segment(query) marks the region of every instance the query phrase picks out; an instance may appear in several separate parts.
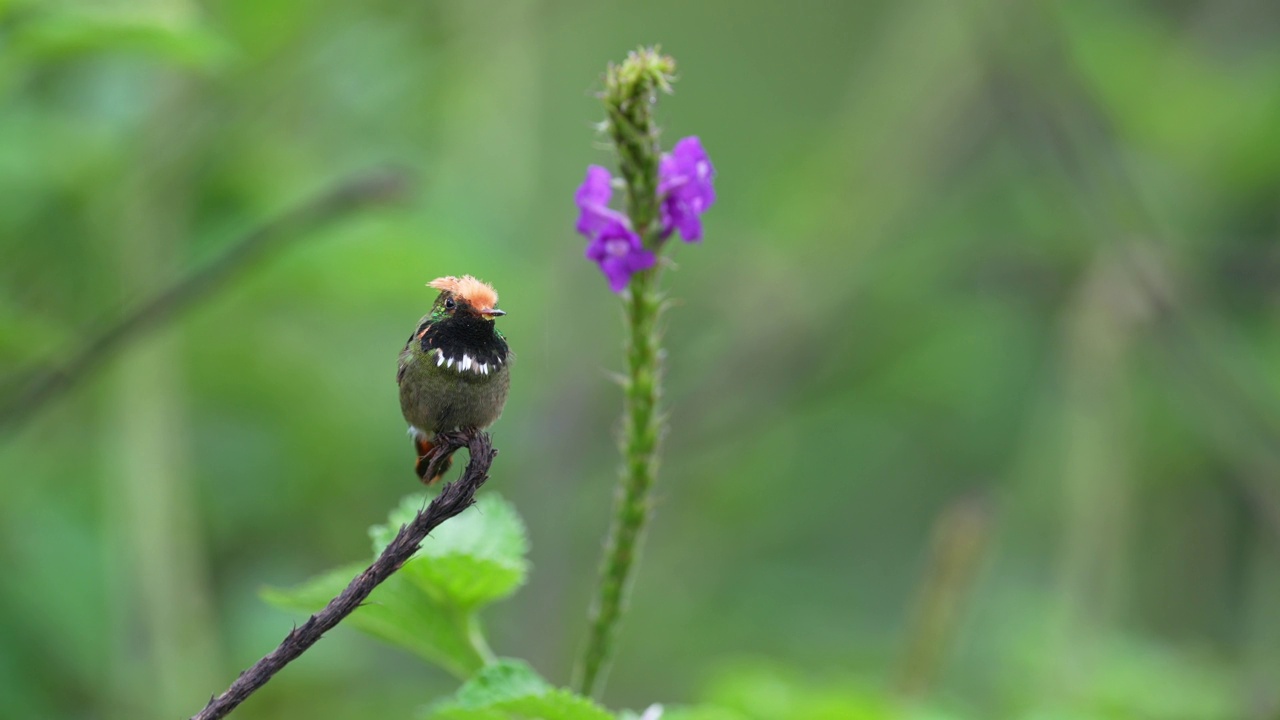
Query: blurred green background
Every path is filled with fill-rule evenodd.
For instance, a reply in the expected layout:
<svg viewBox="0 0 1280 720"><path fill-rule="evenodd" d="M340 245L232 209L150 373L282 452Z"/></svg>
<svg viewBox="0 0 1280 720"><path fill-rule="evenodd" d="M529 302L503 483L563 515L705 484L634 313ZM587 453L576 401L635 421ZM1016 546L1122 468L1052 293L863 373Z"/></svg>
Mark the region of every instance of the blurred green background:
<svg viewBox="0 0 1280 720"><path fill-rule="evenodd" d="M1280 8L1263 0L805 2L236 2L0 2L0 386L10 398L29 369L55 362L144 298L219 256L247 232L341 179L389 161L418 177L410 198L329 223L247 270L223 291L106 363L82 384L0 436L0 710L2 718L184 718L277 642L299 617L267 606L257 593L368 556L366 530L417 484L393 381L396 353L432 298L426 280L472 272L499 288L516 364L491 486L518 506L532 538L532 583L486 616L494 648L564 685L582 636L615 479L621 312L573 231L572 194L588 163L610 163L594 94L604 65L642 43L658 43L681 64L676 94L661 101L666 143L697 133L720 173L703 246L677 248L667 328L669 426L655 517L605 702L614 707L707 700L751 718L874 718L902 706L970 718L1276 718L1280 712L1280 204ZM340 627L237 712L238 718L406 718L457 682L407 654Z"/></svg>

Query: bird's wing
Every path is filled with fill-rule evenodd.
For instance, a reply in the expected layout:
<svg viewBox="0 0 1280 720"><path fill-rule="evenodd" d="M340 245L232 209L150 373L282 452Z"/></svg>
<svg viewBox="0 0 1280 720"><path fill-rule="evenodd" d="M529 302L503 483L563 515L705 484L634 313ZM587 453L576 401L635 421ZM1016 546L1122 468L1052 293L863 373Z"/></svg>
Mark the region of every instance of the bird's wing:
<svg viewBox="0 0 1280 720"><path fill-rule="evenodd" d="M412 360L412 346L415 341L421 339L430 321L430 315L426 315L420 321L418 326L409 337L403 349L400 353L396 378L397 385L401 383L406 372L408 363Z"/></svg>
<svg viewBox="0 0 1280 720"><path fill-rule="evenodd" d="M411 334L404 348L401 352L398 359L398 365L396 377L397 386L402 382L407 369L408 363L411 357L411 347L417 336L417 331L413 334Z"/></svg>

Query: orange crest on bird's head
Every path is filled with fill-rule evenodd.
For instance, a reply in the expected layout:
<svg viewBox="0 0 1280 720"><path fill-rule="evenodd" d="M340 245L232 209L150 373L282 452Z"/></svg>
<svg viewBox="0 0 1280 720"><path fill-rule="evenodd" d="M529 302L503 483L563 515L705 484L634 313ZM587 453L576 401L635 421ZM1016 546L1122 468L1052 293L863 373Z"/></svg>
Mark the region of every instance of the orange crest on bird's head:
<svg viewBox="0 0 1280 720"><path fill-rule="evenodd" d="M498 301L498 295L492 286L470 275L465 275L461 277L449 276L438 278L428 283L427 286L449 293L477 309L487 309L494 308Z"/></svg>

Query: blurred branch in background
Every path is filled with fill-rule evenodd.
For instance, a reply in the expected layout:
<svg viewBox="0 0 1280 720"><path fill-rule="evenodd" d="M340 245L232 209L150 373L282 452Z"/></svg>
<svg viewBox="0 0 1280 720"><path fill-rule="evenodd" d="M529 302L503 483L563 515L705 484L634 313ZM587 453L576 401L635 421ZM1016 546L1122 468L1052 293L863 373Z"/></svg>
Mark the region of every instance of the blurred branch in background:
<svg viewBox="0 0 1280 720"><path fill-rule="evenodd" d="M960 498L944 509L935 522L930 552L917 594L914 612L908 626L905 655L899 670L897 685L900 692L911 697L924 697L930 692L953 644L956 631L962 619L965 604L987 551L994 515L989 496L979 493Z"/></svg>
<svg viewBox="0 0 1280 720"><path fill-rule="evenodd" d="M441 459L466 446L470 454L469 463L460 479L444 486L427 507L417 513L413 521L404 526L373 563L351 581L349 585L322 610L309 618L302 626L291 631L277 648L241 674L225 692L211 699L203 710L193 716L191 720L212 720L225 716L265 684L280 670L316 643L320 638L363 604L375 588L403 566L417 551L430 532L447 520L461 513L473 504L475 494L488 478L489 467L497 454L487 433L472 431L438 435L431 467L437 467Z"/></svg>
<svg viewBox="0 0 1280 720"><path fill-rule="evenodd" d="M1127 164L1114 128L1087 83L1051 10L1003 1L974 17L975 48L990 48L985 63L993 104L1022 139L1027 157L1043 159L1054 172L1071 181L1074 192L1055 197L1095 243L1119 246L1117 264L1125 269L1132 291L1142 295L1152 317L1143 326L1165 349L1171 370L1180 377L1181 399L1196 406L1190 416L1200 421L1199 431L1222 450L1224 457L1241 471L1230 475L1280 544L1280 486L1265 478L1280 477L1280 418L1255 390L1268 387L1259 377L1241 377L1239 365L1228 367L1224 348L1245 349L1195 289L1195 279L1179 273L1170 230L1158 221ZM1030 26L1041 41L1029 49L1020 42Z"/></svg>
<svg viewBox="0 0 1280 720"><path fill-rule="evenodd" d="M1228 471L1213 474L1243 513L1238 522L1264 527L1272 548L1280 548L1280 423L1273 386L1255 348L1249 348L1242 328L1212 292L1214 277L1199 264L1185 263L1187 236L1153 204L1150 183L1143 183L1118 123L1124 113L1107 98L1079 43L1065 30L1061 7L1022 4L1001 0L974 17L975 48L983 48L990 95L1029 159L1068 181L1068 191L1053 196L1064 216L1075 220L1074 231L1095 244L1096 257L1105 258L1106 285L1083 290L1098 296L1091 303L1096 326L1112 325L1113 343L1133 344L1133 333L1149 342L1158 371L1164 372L1173 403ZM1107 629L1083 627L1079 621L1092 613L1115 613L1119 588L1113 588L1110 603L1085 576L1091 573L1094 581L1115 579L1130 583L1136 568L1117 559L1098 559L1121 548L1121 528L1130 522L1111 502L1125 499L1124 488L1105 486L1095 478L1084 481L1096 488L1094 501L1084 503L1068 521L1066 585L1060 595L1074 601L1075 622L1062 627L1063 660L1075 649L1077 670L1090 659L1079 656L1080 631ZM1278 700L1273 665L1257 660L1254 687L1246 690L1249 703L1260 708L1256 717L1269 717ZM1125 385L1117 357L1095 370L1109 378L1078 383L1076 393L1113 394ZM1124 455L1133 446L1105 429L1077 425L1096 445ZM1259 621L1236 611L1231 618L1237 651L1243 637L1259 632ZM1133 473L1100 464L1093 466L1117 483L1133 483ZM1095 420L1109 421L1116 431L1125 425L1095 412ZM1096 407L1116 408L1114 396ZM1127 326L1113 318L1129 314Z"/></svg>
<svg viewBox="0 0 1280 720"><path fill-rule="evenodd" d="M1097 249L1095 261L1079 282L1062 320L1060 360L1062 450L1060 511L1061 535L1056 566L1057 589L1055 667L1047 694L1076 697L1087 684L1100 632L1115 621L1124 599L1127 577L1133 573L1129 548L1135 522L1132 448L1134 431L1132 390L1126 373L1142 324L1149 316L1147 298L1131 283L1120 248L1104 244Z"/></svg>
<svg viewBox="0 0 1280 720"><path fill-rule="evenodd" d="M995 106L1022 142L1028 158L1041 159L1073 184L1074 191L1057 197L1067 216L1075 215L1082 231L1100 245L1120 245L1116 265L1126 269L1126 281L1143 297L1153 317L1144 327L1165 346L1177 374L1184 374L1182 388L1211 411L1192 415L1204 421L1203 432L1226 451L1227 458L1267 469L1272 478L1280 475L1280 418L1244 386L1265 387L1227 371L1217 348L1239 346L1221 327L1214 338L1204 337L1214 313L1193 290L1194 278L1178 276L1170 231L1158 222L1129 170L1113 127L1084 81L1058 24L1041 8L999 2L1000 9L974 18L974 46L987 51L988 86ZM1248 480L1242 490L1257 503L1257 509L1280 542L1280 488ZM1024 36L1028 26L1037 28L1036 37L1045 39L1033 51L1017 44L1010 27L1018 27ZM1046 84L1043 77L1052 77L1059 99L1047 97L1036 89ZM1222 422L1236 431L1224 435Z"/></svg>
<svg viewBox="0 0 1280 720"><path fill-rule="evenodd" d="M68 354L69 360L33 370L10 382L11 388L0 402L0 433L31 417L45 405L70 390L134 341L224 288L237 276L288 243L333 222L370 207L394 201L407 194L412 179L406 170L381 168L341 180L329 189L248 233L217 260L181 279L157 294Z"/></svg>

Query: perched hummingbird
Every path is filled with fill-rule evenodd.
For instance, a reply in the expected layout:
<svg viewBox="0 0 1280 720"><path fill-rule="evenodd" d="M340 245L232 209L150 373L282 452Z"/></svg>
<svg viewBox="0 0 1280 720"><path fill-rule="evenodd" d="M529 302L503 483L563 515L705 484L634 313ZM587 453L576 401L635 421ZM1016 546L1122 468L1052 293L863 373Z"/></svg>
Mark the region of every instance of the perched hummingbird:
<svg viewBox="0 0 1280 720"><path fill-rule="evenodd" d="M462 429L483 429L497 420L503 410L509 387L509 364L512 357L505 338L495 327L495 319L506 313L496 307L498 296L493 287L469 275L459 277L441 277L427 284L441 291L428 315L423 318L400 354L397 374L402 412L418 454L415 470L422 481L430 485L447 471L451 462L445 459L432 477L427 478L434 441L438 434Z"/></svg>

